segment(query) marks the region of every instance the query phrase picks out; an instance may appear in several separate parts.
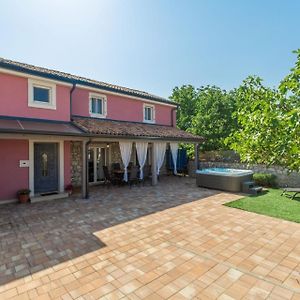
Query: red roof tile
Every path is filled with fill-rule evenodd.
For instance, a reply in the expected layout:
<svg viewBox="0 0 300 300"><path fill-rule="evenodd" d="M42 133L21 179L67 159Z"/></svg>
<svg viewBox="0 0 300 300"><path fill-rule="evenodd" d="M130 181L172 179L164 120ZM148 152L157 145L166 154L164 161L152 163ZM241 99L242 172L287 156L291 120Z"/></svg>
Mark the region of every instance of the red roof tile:
<svg viewBox="0 0 300 300"><path fill-rule="evenodd" d="M132 122L118 121L102 119L89 118L83 117L74 117L73 120L74 124L87 133L92 135L96 135L108 137L112 137L147 138L155 139L172 140L184 141L189 142L199 142L203 141L203 137L198 136L179 129L175 127L159 125L139 123Z"/></svg>

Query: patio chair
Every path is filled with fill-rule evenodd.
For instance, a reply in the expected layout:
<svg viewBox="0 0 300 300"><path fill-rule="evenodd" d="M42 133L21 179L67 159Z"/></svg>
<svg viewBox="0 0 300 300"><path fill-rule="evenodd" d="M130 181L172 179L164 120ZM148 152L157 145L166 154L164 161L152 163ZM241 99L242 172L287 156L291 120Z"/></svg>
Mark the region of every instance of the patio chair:
<svg viewBox="0 0 300 300"><path fill-rule="evenodd" d="M151 166L147 165L145 167L144 165L143 173L143 177L142 182L144 186L145 184L145 182L151 178Z"/></svg>
<svg viewBox="0 0 300 300"><path fill-rule="evenodd" d="M287 187L285 188L284 188L281 194L282 197L283 195L292 199L293 201L297 195L300 194L300 188L291 188Z"/></svg>
<svg viewBox="0 0 300 300"><path fill-rule="evenodd" d="M121 163L112 163L112 170L120 170L121 169L120 164Z"/></svg>
<svg viewBox="0 0 300 300"><path fill-rule="evenodd" d="M132 166L129 176L128 183L131 189L131 186L135 183L140 183L140 180L138 176L138 171L139 173L138 167L134 166L133 168Z"/></svg>
<svg viewBox="0 0 300 300"><path fill-rule="evenodd" d="M108 167L107 166L103 166L104 180L104 185L107 185L107 187L111 187L109 186L111 185L113 180L112 179L109 173Z"/></svg>

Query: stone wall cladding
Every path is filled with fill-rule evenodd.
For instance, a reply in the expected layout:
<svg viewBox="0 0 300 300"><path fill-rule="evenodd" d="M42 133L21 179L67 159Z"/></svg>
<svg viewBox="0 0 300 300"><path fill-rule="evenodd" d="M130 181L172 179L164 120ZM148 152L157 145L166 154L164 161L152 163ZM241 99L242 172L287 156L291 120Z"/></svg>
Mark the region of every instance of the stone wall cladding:
<svg viewBox="0 0 300 300"><path fill-rule="evenodd" d="M76 186L80 186L81 184L82 163L82 143L80 142L71 142L71 181L72 185Z"/></svg>
<svg viewBox="0 0 300 300"><path fill-rule="evenodd" d="M115 143L110 143L110 154L111 156L109 160L112 163L119 163L122 168L123 165L121 155L119 144L118 142L113 142ZM111 167L110 165L109 168Z"/></svg>
<svg viewBox="0 0 300 300"><path fill-rule="evenodd" d="M81 142L71 142L71 183L75 186L81 186L82 161L82 146ZM123 165L119 146L118 142L113 142L109 144L110 148L110 150L108 155L110 156L109 159L110 165L108 166L110 171L111 169L111 164L114 163L120 163L121 168L123 168ZM167 174L166 163L166 155L164 161L164 162L160 172L161 175ZM133 146L131 158L131 160L133 163L135 159L134 157L136 154L135 146ZM97 144L92 144L93 146L97 146Z"/></svg>
<svg viewBox="0 0 300 300"><path fill-rule="evenodd" d="M224 168L243 169L252 170L256 173L265 173L274 174L277 178L277 182L279 187L283 187L287 186L292 187L300 187L300 173L296 172L289 172L282 167L278 166L274 166L268 167L265 165L250 165L242 163L237 163L215 162L200 162L200 168L212 168L217 167ZM195 165L194 161L189 161L189 175L195 178Z"/></svg>

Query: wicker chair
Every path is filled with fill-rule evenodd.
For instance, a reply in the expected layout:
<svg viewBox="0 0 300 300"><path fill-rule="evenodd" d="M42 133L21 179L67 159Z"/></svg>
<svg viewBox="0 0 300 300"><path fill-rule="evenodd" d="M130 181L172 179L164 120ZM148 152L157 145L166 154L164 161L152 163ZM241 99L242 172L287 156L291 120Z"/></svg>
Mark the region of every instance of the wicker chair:
<svg viewBox="0 0 300 300"><path fill-rule="evenodd" d="M128 183L130 187L134 184L136 183L140 183L140 180L138 175L139 171L138 167L136 166L135 166L131 168L129 176Z"/></svg>

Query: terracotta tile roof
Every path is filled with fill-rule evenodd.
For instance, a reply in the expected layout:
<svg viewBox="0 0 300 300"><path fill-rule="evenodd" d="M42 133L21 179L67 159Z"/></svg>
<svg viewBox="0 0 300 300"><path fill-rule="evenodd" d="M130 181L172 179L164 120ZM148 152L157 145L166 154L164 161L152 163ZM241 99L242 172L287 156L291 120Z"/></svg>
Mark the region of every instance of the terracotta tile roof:
<svg viewBox="0 0 300 300"><path fill-rule="evenodd" d="M62 81L74 84L74 83L92 87L101 89L122 94L132 96L139 97L150 100L176 105L178 105L174 102L159 96L154 95L146 92L116 85L79 76L59 71L36 66L15 61L6 59L0 57L0 67L16 71L27 73L33 75L39 76Z"/></svg>
<svg viewBox="0 0 300 300"><path fill-rule="evenodd" d="M74 124L87 133L92 135L96 135L108 137L118 137L141 138L145 137L145 138L169 140L174 140L192 142L199 142L203 141L203 137L198 136L179 129L174 127L168 126L149 124L140 123L123 121L117 121L111 120L90 118L84 117L74 117L73 120Z"/></svg>

